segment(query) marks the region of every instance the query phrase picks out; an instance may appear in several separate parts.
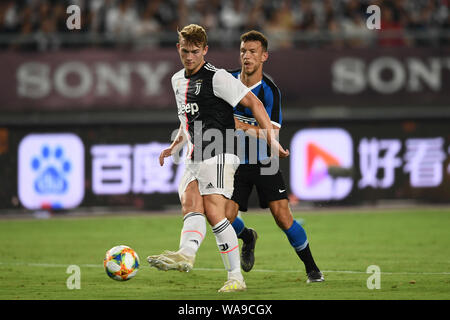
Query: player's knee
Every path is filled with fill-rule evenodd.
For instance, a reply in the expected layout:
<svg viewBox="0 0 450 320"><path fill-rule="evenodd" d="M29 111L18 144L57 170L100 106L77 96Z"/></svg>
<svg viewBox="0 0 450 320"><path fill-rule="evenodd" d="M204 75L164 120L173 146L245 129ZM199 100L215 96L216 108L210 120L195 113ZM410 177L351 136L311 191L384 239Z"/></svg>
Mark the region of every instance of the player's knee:
<svg viewBox="0 0 450 320"><path fill-rule="evenodd" d="M199 192L198 188L198 184L196 180L190 182L186 188L181 198L182 211L184 215L190 212L197 212L204 213L203 199Z"/></svg>
<svg viewBox="0 0 450 320"><path fill-rule="evenodd" d="M279 227L283 230L287 230L288 229L292 226L293 222L293 218L292 215L284 215L280 217L278 217L276 218L276 222Z"/></svg>
<svg viewBox="0 0 450 320"><path fill-rule="evenodd" d="M293 217L289 207L287 199L286 201L281 200L279 201L275 201L271 203L270 204L270 208L275 220L277 224L282 230L286 230L290 228L292 225L293 221Z"/></svg>
<svg viewBox="0 0 450 320"><path fill-rule="evenodd" d="M185 215L191 212L205 213L202 207L196 206L186 206L182 205L182 211L183 215Z"/></svg>
<svg viewBox="0 0 450 320"><path fill-rule="evenodd" d="M204 210L201 197L198 199L195 197L183 197L182 201L181 202L183 215L184 215L190 212L195 212L204 213Z"/></svg>

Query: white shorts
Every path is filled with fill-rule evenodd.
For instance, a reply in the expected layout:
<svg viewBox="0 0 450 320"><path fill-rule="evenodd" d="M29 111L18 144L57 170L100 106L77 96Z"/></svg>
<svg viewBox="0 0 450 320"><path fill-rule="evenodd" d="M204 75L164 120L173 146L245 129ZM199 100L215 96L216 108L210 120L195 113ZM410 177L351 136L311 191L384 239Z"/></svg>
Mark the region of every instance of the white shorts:
<svg viewBox="0 0 450 320"><path fill-rule="evenodd" d="M233 154L224 153L195 164L192 160L186 160L185 170L182 178L181 179L178 191L180 200L189 183L197 179L200 195L216 194L220 194L229 199L232 196L234 187L234 175L240 163L239 157Z"/></svg>

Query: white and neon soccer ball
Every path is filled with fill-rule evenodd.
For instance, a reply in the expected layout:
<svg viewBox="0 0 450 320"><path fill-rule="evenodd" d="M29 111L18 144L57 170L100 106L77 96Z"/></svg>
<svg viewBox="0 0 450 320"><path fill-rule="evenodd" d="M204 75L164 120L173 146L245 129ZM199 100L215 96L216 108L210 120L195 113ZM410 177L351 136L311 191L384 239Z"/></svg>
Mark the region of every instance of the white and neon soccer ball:
<svg viewBox="0 0 450 320"><path fill-rule="evenodd" d="M140 264L138 254L131 248L127 246L123 245L119 245L114 247L107 251L104 260L104 267L106 272L109 277L115 280L121 281L125 281L135 277L139 269Z"/></svg>

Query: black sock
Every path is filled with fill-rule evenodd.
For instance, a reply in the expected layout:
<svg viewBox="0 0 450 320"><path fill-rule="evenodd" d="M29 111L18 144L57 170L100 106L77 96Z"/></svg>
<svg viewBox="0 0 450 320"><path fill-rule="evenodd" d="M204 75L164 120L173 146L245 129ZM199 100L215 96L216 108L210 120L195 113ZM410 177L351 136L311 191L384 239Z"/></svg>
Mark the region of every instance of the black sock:
<svg viewBox="0 0 450 320"><path fill-rule="evenodd" d="M253 233L246 227L244 227L244 228L238 237L238 238L243 240L244 243L247 243L253 240Z"/></svg>
<svg viewBox="0 0 450 320"><path fill-rule="evenodd" d="M305 266L306 272L307 273L308 273L312 271L320 271L316 264L315 263L313 258L308 244L304 249L295 252L297 253L297 254L303 262Z"/></svg>

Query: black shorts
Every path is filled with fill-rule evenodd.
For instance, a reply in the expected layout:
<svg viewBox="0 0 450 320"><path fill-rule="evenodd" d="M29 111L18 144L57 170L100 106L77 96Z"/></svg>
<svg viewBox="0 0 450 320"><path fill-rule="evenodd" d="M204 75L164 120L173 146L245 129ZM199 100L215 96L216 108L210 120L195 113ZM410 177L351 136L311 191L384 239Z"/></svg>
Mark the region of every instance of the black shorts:
<svg viewBox="0 0 450 320"><path fill-rule="evenodd" d="M239 205L239 210L244 212L248 210L248 201L254 185L257 191L259 202L261 208L269 208L269 202L284 199L288 199L285 183L280 169L275 175L261 175L261 167L264 165L256 164L241 164L236 171L234 178L234 191L231 199Z"/></svg>

